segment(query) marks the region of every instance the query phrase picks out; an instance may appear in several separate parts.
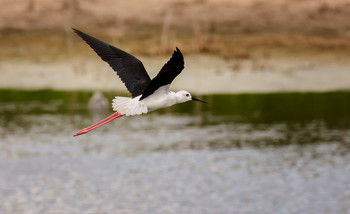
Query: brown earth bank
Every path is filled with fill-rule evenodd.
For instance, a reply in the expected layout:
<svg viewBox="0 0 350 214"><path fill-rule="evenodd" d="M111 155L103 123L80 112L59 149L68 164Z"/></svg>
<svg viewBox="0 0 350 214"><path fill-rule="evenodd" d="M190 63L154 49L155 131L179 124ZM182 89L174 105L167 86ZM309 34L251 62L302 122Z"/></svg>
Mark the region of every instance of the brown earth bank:
<svg viewBox="0 0 350 214"><path fill-rule="evenodd" d="M35 57L42 54L48 58L57 58L69 55L72 49L85 49L80 40L73 35L71 27L78 28L136 54L151 55L168 53L177 45L186 53L213 53L229 58L249 58L256 54L267 56L272 52L317 52L321 51L350 52L350 2L346 0L240 0L236 1L220 0L171 0L165 1L147 0L141 1L133 0L125 1L103 0L1 0L0 5L0 18L1 58L24 57Z"/></svg>
<svg viewBox="0 0 350 214"><path fill-rule="evenodd" d="M103 0L2 0L0 4L0 28L30 29L54 29L75 26L111 28L119 32L118 26L123 27L137 23L188 27L210 32L240 32L247 33L258 32L295 31L309 33L338 34L349 32L350 28L349 16L350 12L350 2L346 0L234 0L166 0L162 1L154 0L131 0L127 1ZM222 29L220 24L228 24L232 24L233 29Z"/></svg>
<svg viewBox="0 0 350 214"><path fill-rule="evenodd" d="M179 76L172 86L175 90L184 88L198 94L297 91L325 91L350 89L350 20L350 0L238 0L234 1L216 0L196 0L166 1L146 0L142 1L86 0L1 0L0 8L0 88L80 90L125 90L124 86L118 79L106 63L102 62L85 42L73 33L72 27L76 28L127 51L141 59L148 71L154 76L168 59L176 46L185 54L187 72Z"/></svg>

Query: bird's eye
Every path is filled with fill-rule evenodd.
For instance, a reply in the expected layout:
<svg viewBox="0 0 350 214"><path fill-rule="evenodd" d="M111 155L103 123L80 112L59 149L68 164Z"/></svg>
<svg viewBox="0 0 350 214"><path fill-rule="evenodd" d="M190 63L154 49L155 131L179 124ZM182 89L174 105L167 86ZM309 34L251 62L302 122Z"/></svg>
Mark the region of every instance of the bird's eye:
<svg viewBox="0 0 350 214"><path fill-rule="evenodd" d="M190 96L188 95L190 94L186 94L186 97Z"/></svg>

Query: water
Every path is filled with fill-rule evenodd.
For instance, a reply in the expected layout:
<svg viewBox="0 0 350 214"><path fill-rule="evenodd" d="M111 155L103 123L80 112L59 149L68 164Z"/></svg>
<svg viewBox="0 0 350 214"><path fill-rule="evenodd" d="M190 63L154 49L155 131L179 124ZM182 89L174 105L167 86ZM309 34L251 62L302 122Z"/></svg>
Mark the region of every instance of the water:
<svg viewBox="0 0 350 214"><path fill-rule="evenodd" d="M350 105L350 92L314 93L288 93L202 96L198 98L208 101L209 105L194 102L183 104L142 116L117 119L110 124L78 137L71 137L75 132L93 123L97 118L91 116L86 108L91 92L27 91L0 90L0 213L189 213L350 213ZM114 93L104 93L110 101Z"/></svg>

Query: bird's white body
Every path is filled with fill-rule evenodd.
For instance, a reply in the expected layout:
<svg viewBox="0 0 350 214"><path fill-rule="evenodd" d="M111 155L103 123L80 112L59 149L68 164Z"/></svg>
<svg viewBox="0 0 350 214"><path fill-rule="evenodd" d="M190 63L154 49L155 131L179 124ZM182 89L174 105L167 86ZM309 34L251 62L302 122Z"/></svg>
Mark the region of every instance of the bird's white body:
<svg viewBox="0 0 350 214"><path fill-rule="evenodd" d="M140 101L141 95L133 98L123 97L116 96L113 100L112 106L114 111L116 111L121 114L127 116L138 115L150 112L158 109L163 108L169 107L178 103L186 102L191 100L192 98L189 92L183 90L176 93L169 90L169 85L167 85L159 88L151 95Z"/></svg>

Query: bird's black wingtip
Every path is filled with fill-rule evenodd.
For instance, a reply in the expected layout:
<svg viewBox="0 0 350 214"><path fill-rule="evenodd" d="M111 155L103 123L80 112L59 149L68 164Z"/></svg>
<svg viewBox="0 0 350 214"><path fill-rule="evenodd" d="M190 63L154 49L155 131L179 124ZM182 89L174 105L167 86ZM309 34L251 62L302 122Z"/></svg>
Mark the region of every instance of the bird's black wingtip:
<svg viewBox="0 0 350 214"><path fill-rule="evenodd" d="M182 52L180 51L178 47L176 47L176 49L173 54L174 55L179 56L183 58Z"/></svg>
<svg viewBox="0 0 350 214"><path fill-rule="evenodd" d="M86 34L77 29L72 27L73 31L78 35L83 38L85 35L86 37Z"/></svg>
<svg viewBox="0 0 350 214"><path fill-rule="evenodd" d="M81 31L77 30L77 29L72 27L72 30L79 35L82 33Z"/></svg>
<svg viewBox="0 0 350 214"><path fill-rule="evenodd" d="M89 37L90 36L82 32L81 31L74 28L72 28L74 32L75 33L84 40L87 41L87 37L88 39Z"/></svg>

